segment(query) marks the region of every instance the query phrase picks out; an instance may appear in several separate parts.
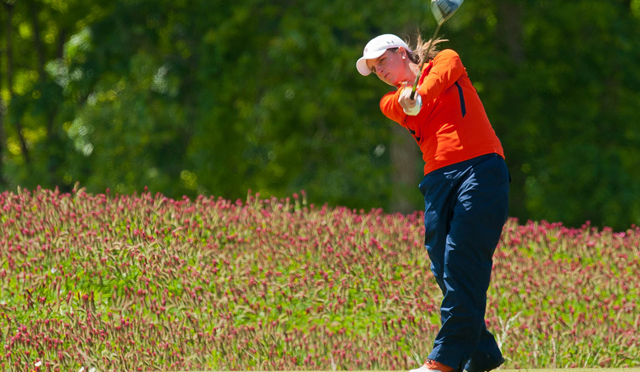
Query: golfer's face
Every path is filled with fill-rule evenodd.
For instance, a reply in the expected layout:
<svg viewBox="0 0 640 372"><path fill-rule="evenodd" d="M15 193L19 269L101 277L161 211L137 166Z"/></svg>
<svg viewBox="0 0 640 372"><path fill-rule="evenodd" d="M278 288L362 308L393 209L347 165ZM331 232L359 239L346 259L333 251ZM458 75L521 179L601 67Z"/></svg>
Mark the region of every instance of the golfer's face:
<svg viewBox="0 0 640 372"><path fill-rule="evenodd" d="M404 79L403 73L405 70L405 66L404 61L400 55L400 53L387 50L383 55L376 59L371 60L367 60L367 66L377 75L379 79L388 84L394 86L399 85Z"/></svg>

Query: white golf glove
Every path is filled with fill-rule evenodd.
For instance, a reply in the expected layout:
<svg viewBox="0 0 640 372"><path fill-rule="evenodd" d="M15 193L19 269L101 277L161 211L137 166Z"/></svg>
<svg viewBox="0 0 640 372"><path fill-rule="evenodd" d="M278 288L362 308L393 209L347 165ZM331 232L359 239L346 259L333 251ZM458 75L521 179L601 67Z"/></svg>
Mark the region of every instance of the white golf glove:
<svg viewBox="0 0 640 372"><path fill-rule="evenodd" d="M415 106L409 109L407 109L403 107L403 110L407 115L412 116L417 116L419 113L421 109L422 105L422 99L420 94L417 94L416 98L416 102Z"/></svg>

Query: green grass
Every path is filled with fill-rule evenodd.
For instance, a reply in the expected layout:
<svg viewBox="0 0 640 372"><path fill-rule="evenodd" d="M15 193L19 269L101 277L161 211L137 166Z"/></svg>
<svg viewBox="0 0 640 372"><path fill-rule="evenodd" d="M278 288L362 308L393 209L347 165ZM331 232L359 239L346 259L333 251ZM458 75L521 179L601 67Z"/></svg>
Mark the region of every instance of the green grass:
<svg viewBox="0 0 640 372"><path fill-rule="evenodd" d="M500 369L499 372L556 372L556 371L560 372L564 371L569 372L627 372L640 372L640 368L580 368L562 369L551 368L547 369L518 369L520 370L512 369Z"/></svg>
<svg viewBox="0 0 640 372"><path fill-rule="evenodd" d="M499 369L494 371L501 372L640 372L640 368L559 368L537 369L528 369ZM396 372L398 371L364 370L357 370L357 372ZM314 371L296 370L296 372L334 372L333 370L319 371ZM275 372L292 372L290 371L272 371ZM205 371L191 371L194 372L207 372Z"/></svg>
<svg viewBox="0 0 640 372"><path fill-rule="evenodd" d="M370 370L409 370L428 355L440 325L438 311L442 296L429 269L430 262L422 244L424 230L421 212L407 216L333 208L312 208L300 200L248 200L242 203L206 197L178 201L148 194L128 196L61 194L48 190L0 194L0 346L0 370L30 371L41 362L41 371L116 370ZM522 223L508 221L496 253L486 315L488 329L496 335L509 369L556 367L640 367L640 281L640 228L634 227L624 232L598 231L587 225L575 230L542 221Z"/></svg>

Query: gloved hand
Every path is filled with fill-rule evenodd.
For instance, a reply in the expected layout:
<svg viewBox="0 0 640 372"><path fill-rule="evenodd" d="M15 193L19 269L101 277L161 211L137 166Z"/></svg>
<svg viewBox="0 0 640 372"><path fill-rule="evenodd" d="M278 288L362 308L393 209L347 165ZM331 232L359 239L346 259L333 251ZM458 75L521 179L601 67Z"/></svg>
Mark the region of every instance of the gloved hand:
<svg viewBox="0 0 640 372"><path fill-rule="evenodd" d="M405 83L401 90L398 100L399 104L403 107L403 111L410 116L415 116L419 113L422 106L422 99L420 94L416 94L416 98L412 100L410 97L411 95L412 87L407 85Z"/></svg>

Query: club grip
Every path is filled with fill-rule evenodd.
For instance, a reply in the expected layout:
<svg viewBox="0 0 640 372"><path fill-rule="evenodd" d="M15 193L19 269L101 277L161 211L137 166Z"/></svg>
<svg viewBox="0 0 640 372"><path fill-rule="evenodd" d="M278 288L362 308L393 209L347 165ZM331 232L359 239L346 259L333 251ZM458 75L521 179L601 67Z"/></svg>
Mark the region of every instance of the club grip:
<svg viewBox="0 0 640 372"><path fill-rule="evenodd" d="M411 100L413 100L415 99L415 95L418 83L420 79L421 75L421 73L419 73L416 77L416 78L413 85L412 90L410 97Z"/></svg>

